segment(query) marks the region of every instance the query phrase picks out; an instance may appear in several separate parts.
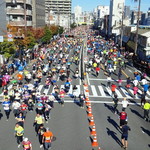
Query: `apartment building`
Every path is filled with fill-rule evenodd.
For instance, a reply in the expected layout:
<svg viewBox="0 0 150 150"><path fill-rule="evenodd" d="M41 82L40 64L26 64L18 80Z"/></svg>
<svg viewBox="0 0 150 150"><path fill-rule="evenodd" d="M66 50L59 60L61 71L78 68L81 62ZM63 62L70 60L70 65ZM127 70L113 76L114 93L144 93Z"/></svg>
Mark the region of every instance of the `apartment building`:
<svg viewBox="0 0 150 150"><path fill-rule="evenodd" d="M32 26L36 28L39 27L45 26L45 0L32 0L32 19L33 25Z"/></svg>
<svg viewBox="0 0 150 150"><path fill-rule="evenodd" d="M27 27L31 27L32 25L32 0L4 0L6 1L6 5L7 23L13 26L15 26L22 27L26 25Z"/></svg>
<svg viewBox="0 0 150 150"><path fill-rule="evenodd" d="M71 14L71 0L45 0L45 20L46 24L53 24L65 27L66 28L70 28Z"/></svg>

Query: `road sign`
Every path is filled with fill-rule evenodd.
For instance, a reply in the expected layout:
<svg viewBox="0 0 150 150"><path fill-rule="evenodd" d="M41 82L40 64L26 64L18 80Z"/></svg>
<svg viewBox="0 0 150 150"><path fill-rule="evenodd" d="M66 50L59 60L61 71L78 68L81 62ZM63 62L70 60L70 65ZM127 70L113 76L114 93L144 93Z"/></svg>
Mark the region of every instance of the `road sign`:
<svg viewBox="0 0 150 150"><path fill-rule="evenodd" d="M7 39L9 42L13 41L13 38L9 38Z"/></svg>
<svg viewBox="0 0 150 150"><path fill-rule="evenodd" d="M4 41L3 36L0 36L0 42L3 42Z"/></svg>
<svg viewBox="0 0 150 150"><path fill-rule="evenodd" d="M12 38L12 34L8 34L8 38Z"/></svg>

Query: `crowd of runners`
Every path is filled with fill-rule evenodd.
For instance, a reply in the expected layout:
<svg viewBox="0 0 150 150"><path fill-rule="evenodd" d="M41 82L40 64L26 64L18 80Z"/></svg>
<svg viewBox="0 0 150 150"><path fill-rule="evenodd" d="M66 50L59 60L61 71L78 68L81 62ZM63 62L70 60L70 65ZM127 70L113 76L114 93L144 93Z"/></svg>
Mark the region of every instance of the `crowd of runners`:
<svg viewBox="0 0 150 150"><path fill-rule="evenodd" d="M45 150L51 149L51 142L56 139L50 129L45 127L45 123L47 123L51 117L51 111L54 107L54 101L57 100L63 107L65 100L65 96L69 91L72 80L80 79L80 72L79 63L81 62L80 57L81 51L83 44L83 39L79 38L60 38L60 39L50 44L44 45L39 46L32 55L31 59L33 59L31 68L27 68L27 64L28 60L24 59L21 63L15 61L13 64L8 67L4 66L2 73L3 82L2 86L3 90L3 100L2 104L4 111L6 115L6 121L10 120L9 119L11 107L13 109L14 117L16 121L15 130L15 134L19 149L22 143L24 150L32 150L32 145L28 138L24 137L24 122L26 118L26 114L29 112L36 111L35 121L32 123L35 127L35 131L38 136L41 149L44 145ZM141 99L141 106L144 110L144 114L143 118L147 121L149 121L149 112L150 106L149 101L146 100L146 96L149 89L149 81L147 80L147 76L145 72L141 73L137 71L135 72L133 77L127 77L126 84L123 84L123 72L127 66L127 60L123 57L127 54L122 52L115 46L113 41L106 41L98 36L96 36L92 33L87 36L87 52L89 60L85 67L86 68L85 73L90 74L94 73L95 77L99 78L99 72L102 70L107 77L107 87L110 87L114 103L114 108L113 106L114 113L118 114L120 118L120 126L122 133L122 146L127 149L127 144L128 132L130 128L127 124L127 114L125 111L129 103L125 97L122 102L122 109L120 112L117 108L119 101L120 101L116 93L116 89L122 87L133 90L133 98L137 99L136 98L138 91L143 91L140 93ZM84 104L85 96L83 91L77 92L77 86L73 85L72 93L72 97L74 101L78 103L81 108L84 108ZM50 86L53 86L54 92L48 94L39 92L39 85L44 82L44 88L48 90ZM14 66L17 66L18 63L18 73L14 76L10 75L15 72ZM58 85L57 81L59 77L61 83L64 84L64 88L60 88L59 83ZM117 76L117 84L114 84L112 76ZM73 65L77 69L71 70Z"/></svg>

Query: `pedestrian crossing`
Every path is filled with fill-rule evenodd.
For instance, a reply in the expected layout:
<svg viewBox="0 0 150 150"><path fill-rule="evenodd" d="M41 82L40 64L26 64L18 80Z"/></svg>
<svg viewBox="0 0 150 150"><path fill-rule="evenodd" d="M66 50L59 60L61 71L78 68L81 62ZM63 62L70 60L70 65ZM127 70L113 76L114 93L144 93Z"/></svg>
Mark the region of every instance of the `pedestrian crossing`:
<svg viewBox="0 0 150 150"><path fill-rule="evenodd" d="M89 97L93 97L108 98L112 98L112 93L111 88L104 85L90 85L88 86L89 92ZM119 88L117 88L115 92L118 97L119 98L123 98L125 97L129 99L140 99L140 96L142 93L141 89L139 89L137 94L134 98L134 94L132 89L127 89L123 87ZM55 92L54 88L51 84L46 90L45 85L40 84L42 85L39 85L38 90L41 94L45 93L47 95L56 93ZM83 90L83 86L81 85L76 85L77 87L76 95L79 95ZM66 95L66 96L70 96L73 95L73 85L70 85L70 87L69 91ZM148 91L146 97L146 99L150 99L150 91ZM64 85L60 85L59 87L60 89L63 88L64 90ZM8 88L9 91L12 87L12 86L11 84ZM3 93L1 93L0 96L3 96Z"/></svg>

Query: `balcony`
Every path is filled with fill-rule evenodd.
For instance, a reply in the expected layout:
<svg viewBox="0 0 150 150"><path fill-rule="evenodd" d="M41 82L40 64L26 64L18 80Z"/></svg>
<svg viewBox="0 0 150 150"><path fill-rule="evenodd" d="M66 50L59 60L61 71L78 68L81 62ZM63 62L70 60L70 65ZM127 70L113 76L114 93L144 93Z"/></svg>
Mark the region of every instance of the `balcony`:
<svg viewBox="0 0 150 150"><path fill-rule="evenodd" d="M19 20L13 20L9 22L10 25L15 26L21 26L19 27L25 26L25 23L23 19ZM27 26L32 26L32 21L27 21Z"/></svg>
<svg viewBox="0 0 150 150"><path fill-rule="evenodd" d="M32 0L19 0L15 1L18 3L22 3L26 2L26 4L31 5L32 5ZM12 3L12 0L5 0L7 4L8 3Z"/></svg>
<svg viewBox="0 0 150 150"><path fill-rule="evenodd" d="M7 8L7 15L23 15L24 17L24 9L19 9ZM32 11L30 10L26 10L26 15L31 16L32 16Z"/></svg>
<svg viewBox="0 0 150 150"><path fill-rule="evenodd" d="M18 15L24 15L24 9L13 9L9 8L11 9L8 8L7 10L7 14L10 15L10 14L15 15L15 14Z"/></svg>

